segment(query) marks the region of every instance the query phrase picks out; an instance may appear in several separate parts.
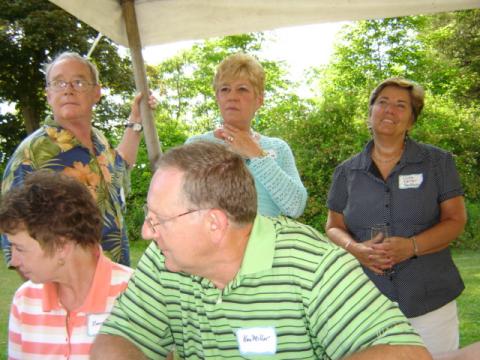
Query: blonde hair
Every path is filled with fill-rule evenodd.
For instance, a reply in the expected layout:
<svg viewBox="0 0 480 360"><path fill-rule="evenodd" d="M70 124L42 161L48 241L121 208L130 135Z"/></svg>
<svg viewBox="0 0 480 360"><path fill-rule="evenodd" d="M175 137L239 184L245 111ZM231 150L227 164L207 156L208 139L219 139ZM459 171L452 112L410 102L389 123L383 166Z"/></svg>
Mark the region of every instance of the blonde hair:
<svg viewBox="0 0 480 360"><path fill-rule="evenodd" d="M216 72L213 83L213 87L216 92L223 82L231 81L240 77L243 77L250 81L254 89L256 96L262 96L264 92L265 74L263 67L254 57L243 53L236 53L225 58L219 65Z"/></svg>

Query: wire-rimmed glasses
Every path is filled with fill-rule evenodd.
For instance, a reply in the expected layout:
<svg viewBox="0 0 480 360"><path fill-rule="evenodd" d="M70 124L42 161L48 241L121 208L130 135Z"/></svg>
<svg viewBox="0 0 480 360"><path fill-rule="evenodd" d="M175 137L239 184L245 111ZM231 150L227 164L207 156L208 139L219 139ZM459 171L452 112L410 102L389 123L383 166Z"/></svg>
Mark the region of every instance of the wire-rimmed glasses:
<svg viewBox="0 0 480 360"><path fill-rule="evenodd" d="M149 210L147 204L144 204L143 209L145 217L145 220L149 226L152 231L152 232L157 233L156 226L162 225L177 218L193 213L198 211L205 210L203 209L193 209L168 218L163 219L159 219L157 218L156 222L153 222L151 218L148 216L149 212Z"/></svg>
<svg viewBox="0 0 480 360"><path fill-rule="evenodd" d="M86 92L91 86L96 85L85 80L84 80L79 79L70 81L60 80L54 80L50 81L47 83L47 87L56 92L58 92L63 91L67 89L69 85L76 91L81 92Z"/></svg>

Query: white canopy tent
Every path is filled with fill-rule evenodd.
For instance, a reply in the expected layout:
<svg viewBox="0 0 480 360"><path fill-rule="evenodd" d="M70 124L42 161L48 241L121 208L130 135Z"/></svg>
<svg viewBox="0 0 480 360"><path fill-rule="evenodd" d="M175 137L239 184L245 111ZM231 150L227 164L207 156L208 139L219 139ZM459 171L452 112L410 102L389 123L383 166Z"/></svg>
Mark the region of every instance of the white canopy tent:
<svg viewBox="0 0 480 360"><path fill-rule="evenodd" d="M349 20L369 19L441 12L480 7L480 0L260 0L135 0L135 6L140 36L143 46L155 45L184 40L193 40L249 32L262 31L289 26ZM123 18L120 0L50 0L53 2L119 44L128 47L128 40Z"/></svg>
<svg viewBox="0 0 480 360"><path fill-rule="evenodd" d="M268 30L287 26L302 25L326 22L380 18L451 11L474 8L480 8L480 0L256 0L81 0L49 0L119 44L130 47L131 51L137 90L147 93L146 76L141 51L142 46L156 45L184 40L191 40L242 33ZM145 101L142 101L142 114L145 130L145 136L150 162L152 166L161 152L153 121L153 117Z"/></svg>

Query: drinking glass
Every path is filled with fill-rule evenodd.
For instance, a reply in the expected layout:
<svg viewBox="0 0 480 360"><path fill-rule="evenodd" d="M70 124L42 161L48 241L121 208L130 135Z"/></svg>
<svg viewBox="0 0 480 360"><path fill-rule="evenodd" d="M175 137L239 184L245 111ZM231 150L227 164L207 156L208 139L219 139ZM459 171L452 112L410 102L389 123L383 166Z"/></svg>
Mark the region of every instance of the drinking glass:
<svg viewBox="0 0 480 360"><path fill-rule="evenodd" d="M376 224L371 227L371 236L370 238L372 239L378 236L378 234L382 234L383 235L379 243L383 242L383 241L389 237L389 230L388 225L384 224ZM384 270L383 276L384 275L390 276L394 274L394 268Z"/></svg>
<svg viewBox="0 0 480 360"><path fill-rule="evenodd" d="M389 235L388 226L385 224L376 224L371 227L371 234L370 238L372 239L378 236L378 234L382 234L383 236L380 242L383 242Z"/></svg>

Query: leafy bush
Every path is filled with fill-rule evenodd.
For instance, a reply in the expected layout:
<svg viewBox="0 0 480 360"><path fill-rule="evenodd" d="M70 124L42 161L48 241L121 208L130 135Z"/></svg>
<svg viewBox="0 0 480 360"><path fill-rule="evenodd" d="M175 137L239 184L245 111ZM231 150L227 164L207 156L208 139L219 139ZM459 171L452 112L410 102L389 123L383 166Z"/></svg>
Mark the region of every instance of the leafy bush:
<svg viewBox="0 0 480 360"><path fill-rule="evenodd" d="M478 240L478 231L480 228L480 202L472 203L467 200L466 205L468 220L463 233L459 238L455 240L452 246L457 248L477 250L480 249L480 244Z"/></svg>
<svg viewBox="0 0 480 360"><path fill-rule="evenodd" d="M3 174L4 170L9 158L13 153L15 149L20 143L22 139L26 136L26 132L21 119L13 114L9 113L1 114L0 115L0 174Z"/></svg>
<svg viewBox="0 0 480 360"><path fill-rule="evenodd" d="M275 135L280 137L289 143L295 156L297 166L303 182L307 189L309 197L305 212L300 220L323 232L325 224L327 211L326 200L333 172L336 166L352 155L361 150L369 137L364 121L355 121L353 114L350 110L352 105L347 100L340 102L329 101L325 100L316 111L311 111L300 118L290 119L285 125L275 131Z"/></svg>
<svg viewBox="0 0 480 360"><path fill-rule="evenodd" d="M141 229L144 219L143 206L146 200L148 189L152 176L152 172L149 163L145 143L142 141L137 158L137 162L131 173L131 190L127 199L127 209L125 219L127 225L129 241L135 241L141 239ZM162 145L162 151L167 151L169 148L183 144L187 138L187 129L186 125L180 122L163 118L156 118L156 126Z"/></svg>

